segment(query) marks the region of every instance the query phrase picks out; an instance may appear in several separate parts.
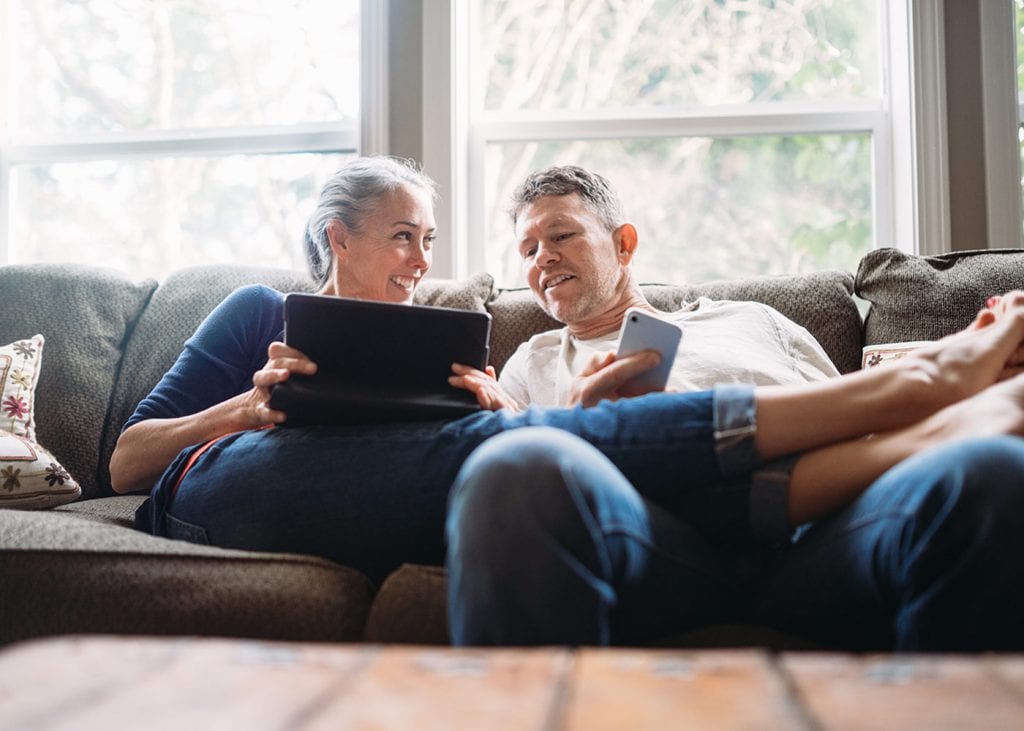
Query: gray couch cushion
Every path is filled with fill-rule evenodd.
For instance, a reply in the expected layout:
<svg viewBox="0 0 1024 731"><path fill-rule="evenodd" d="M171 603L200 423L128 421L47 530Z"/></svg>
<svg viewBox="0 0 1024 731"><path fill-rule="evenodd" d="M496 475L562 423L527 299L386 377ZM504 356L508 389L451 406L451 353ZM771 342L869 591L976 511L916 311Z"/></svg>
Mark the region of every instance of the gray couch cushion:
<svg viewBox="0 0 1024 731"><path fill-rule="evenodd" d="M966 327L982 307L989 296L1024 287L1024 249L1004 249L965 251L927 257L918 256L887 248L871 252L862 259L856 277L856 293L872 304L865 325L865 344L871 344L936 339Z"/></svg>
<svg viewBox="0 0 1024 731"><path fill-rule="evenodd" d="M105 495L110 495L109 460L122 426L138 404L152 389L181 353L184 343L213 308L231 292L241 286L252 283L266 284L281 291L312 291L313 285L306 274L279 269L218 265L182 269L169 276L154 293L126 348L121 378L115 388L110 416L105 425L101 451L100 483Z"/></svg>
<svg viewBox="0 0 1024 731"><path fill-rule="evenodd" d="M860 364L861 334L862 322L853 296L853 276L843 271L825 271L802 275L763 277L719 281L693 285L642 285L643 292L653 306L664 311L673 311L702 296L718 300L757 301L771 306L805 328L817 339L841 372L856 370ZM487 306L495 320L496 335L492 343L492 361L499 371L518 344L534 333L561 326L541 310L527 289L502 290Z"/></svg>
<svg viewBox="0 0 1024 731"><path fill-rule="evenodd" d="M227 550L153 537L128 528L142 497L124 496L83 501L43 513L4 511L0 567L4 598L0 605L0 643L51 634L78 633L198 634L296 640L360 641L374 590L368 579L355 570L309 556Z"/></svg>
<svg viewBox="0 0 1024 731"><path fill-rule="evenodd" d="M444 307L482 312L486 312L485 304L491 297L493 290L493 279L491 275L484 273L475 275L464 281L445 279L426 279L417 288L414 300L416 304L429 306Z"/></svg>
<svg viewBox="0 0 1024 731"><path fill-rule="evenodd" d="M126 339L157 284L153 281L134 283L115 271L86 266L33 264L0 267L0 344L42 333L46 338L35 406L38 442L50 451L80 484L85 498L98 494L99 453L103 429L107 419L114 385L120 369Z"/></svg>

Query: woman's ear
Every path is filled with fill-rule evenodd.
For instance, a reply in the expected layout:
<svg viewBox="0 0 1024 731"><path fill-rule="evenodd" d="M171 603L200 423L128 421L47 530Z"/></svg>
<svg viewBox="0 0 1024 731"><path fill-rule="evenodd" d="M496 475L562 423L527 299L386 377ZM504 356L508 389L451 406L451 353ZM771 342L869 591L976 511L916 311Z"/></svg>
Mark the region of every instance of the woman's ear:
<svg viewBox="0 0 1024 731"><path fill-rule="evenodd" d="M626 223L619 226L613 233L613 238L615 242L620 262L625 265L630 263L636 251L638 244L638 234L634 225L630 223Z"/></svg>
<svg viewBox="0 0 1024 731"><path fill-rule="evenodd" d="M326 231L332 252L337 260L343 260L347 259L348 252L347 241L348 232L344 224L338 220L334 220L329 223Z"/></svg>

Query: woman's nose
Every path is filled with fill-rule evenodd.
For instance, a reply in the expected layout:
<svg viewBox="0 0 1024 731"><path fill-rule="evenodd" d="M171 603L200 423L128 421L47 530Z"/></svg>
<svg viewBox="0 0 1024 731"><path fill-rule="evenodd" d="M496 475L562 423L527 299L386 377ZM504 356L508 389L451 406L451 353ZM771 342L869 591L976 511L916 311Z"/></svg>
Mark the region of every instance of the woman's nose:
<svg viewBox="0 0 1024 731"><path fill-rule="evenodd" d="M409 264L411 267L424 270L429 269L431 261L431 253L422 243L415 247L410 251Z"/></svg>

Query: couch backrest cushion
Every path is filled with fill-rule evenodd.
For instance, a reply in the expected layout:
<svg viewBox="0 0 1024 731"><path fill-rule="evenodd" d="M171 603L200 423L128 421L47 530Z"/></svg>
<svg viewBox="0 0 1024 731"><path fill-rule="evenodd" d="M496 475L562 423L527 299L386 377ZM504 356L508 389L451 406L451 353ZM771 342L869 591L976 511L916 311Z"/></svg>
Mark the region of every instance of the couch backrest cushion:
<svg viewBox="0 0 1024 731"><path fill-rule="evenodd" d="M673 311L702 296L718 300L755 301L769 305L807 329L820 343L841 372L848 372L859 368L862 342L862 320L852 295L854 279L850 273L839 271L825 271L802 275L753 277L744 279L718 281L692 285L642 285L642 290L653 306L664 311ZM487 306L494 318L495 336L492 340L492 363L500 370L517 346L533 334L561 326L541 310L527 289L507 289L499 291Z"/></svg>
<svg viewBox="0 0 1024 731"><path fill-rule="evenodd" d="M1024 249L998 249L967 251L924 257L909 254L887 247L871 252L862 259L856 276L855 292L871 304L865 325L865 344L870 344L937 339L967 326L982 307L989 296L1024 287Z"/></svg>
<svg viewBox="0 0 1024 731"><path fill-rule="evenodd" d="M187 268L176 272L160 285L139 321L126 350L122 375L115 390L111 415L105 429L101 458L101 485L106 494L112 494L109 478L109 460L122 427L140 400L146 396L178 357L186 340L215 306L237 287L253 283L263 284L284 292L294 291L311 292L315 287L305 273L279 269L220 265ZM429 278L417 288L416 302L420 304L484 311L484 303L491 295L492 281L490 275L480 275L464 282Z"/></svg>
<svg viewBox="0 0 1024 731"><path fill-rule="evenodd" d="M312 291L313 285L306 274L281 269L219 265L186 268L173 273L159 286L139 321L126 347L122 372L114 393L110 418L106 423L101 452L101 487L105 494L110 494L109 461L122 426L138 404L152 389L181 353L184 343L216 305L235 289L249 283L261 283L283 291Z"/></svg>
<svg viewBox="0 0 1024 731"><path fill-rule="evenodd" d="M126 340L156 286L156 281L133 282L115 271L88 266L35 264L0 266L0 344L42 333L46 341L36 395L35 413L37 442L50 451L79 483L84 496L96 495L100 446L115 383L122 361Z"/></svg>

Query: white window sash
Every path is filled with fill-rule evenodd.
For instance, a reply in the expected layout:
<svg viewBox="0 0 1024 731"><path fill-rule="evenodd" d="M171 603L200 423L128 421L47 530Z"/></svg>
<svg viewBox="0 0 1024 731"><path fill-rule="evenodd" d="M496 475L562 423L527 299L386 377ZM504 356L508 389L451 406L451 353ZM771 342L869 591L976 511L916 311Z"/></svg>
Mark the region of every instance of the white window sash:
<svg viewBox="0 0 1024 731"><path fill-rule="evenodd" d="M12 135L6 125L11 116L12 52L11 3L0 0L0 111L0 264L10 261L10 182L13 165L174 156L207 156L297 153L349 153L386 154L388 150L388 129L387 4L374 0L361 0L360 60L361 66L360 119L354 122L337 121L289 125L202 129L157 130L97 135L72 135L54 136Z"/></svg>
<svg viewBox="0 0 1024 731"><path fill-rule="evenodd" d="M435 257L434 274L459 277L485 269L483 242L486 238L485 205L485 150L488 143L610 138L763 135L802 133L870 132L873 158L873 215L876 246L895 246L907 251L917 251L922 232L942 250L948 249L948 197L945 152L945 98L938 85L944 78L932 75L919 84L920 75L942 60L941 9L933 4L900 0L878 1L884 64L881 101L861 102L786 103L688 111L552 112L480 113L471 121L467 112L472 64L454 62L466 58L469 33L477 19L470 10L472 4L450 0L424 2L424 36L436 41L424 49L424 99L423 144L425 168L440 181L444 198L438 218L440 229L451 231L452 252ZM914 33L927 35L925 44ZM917 181L930 181L920 190ZM466 181L458 190L454 181Z"/></svg>

